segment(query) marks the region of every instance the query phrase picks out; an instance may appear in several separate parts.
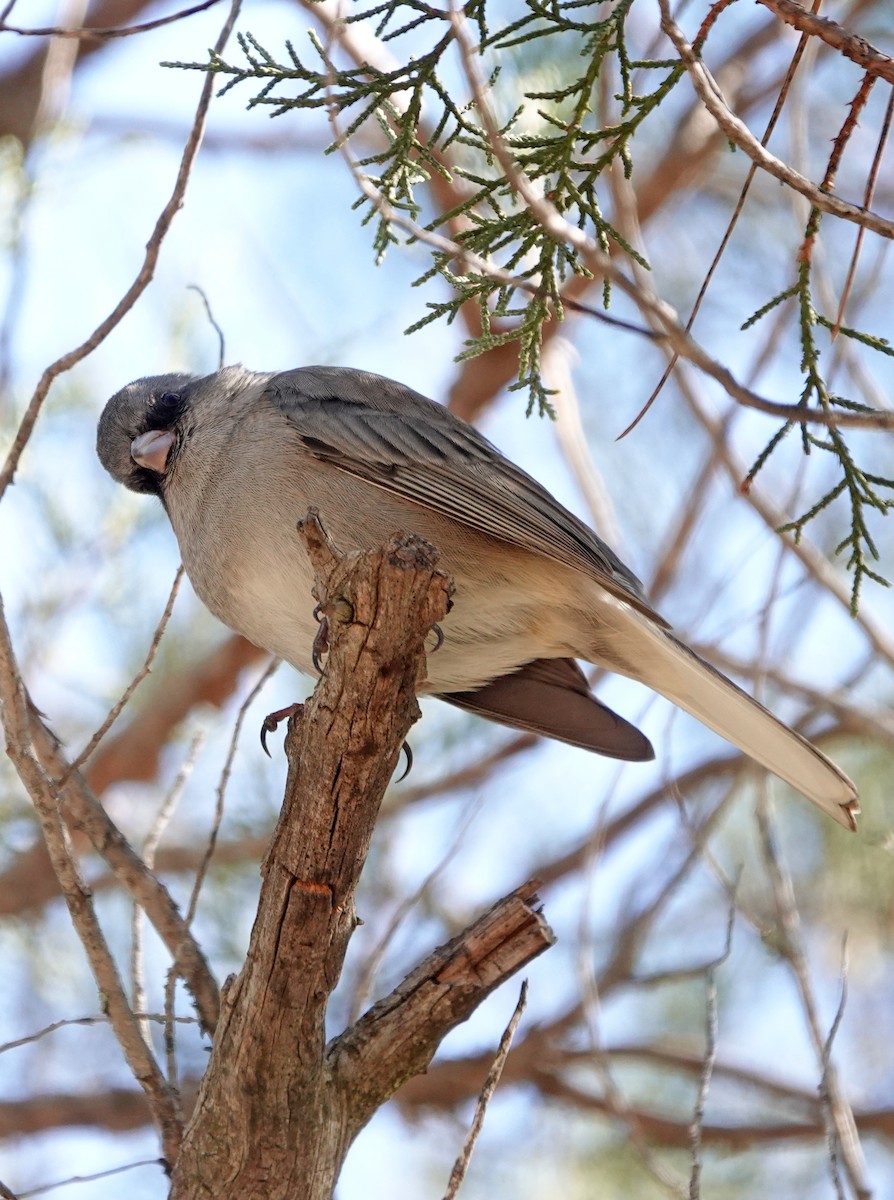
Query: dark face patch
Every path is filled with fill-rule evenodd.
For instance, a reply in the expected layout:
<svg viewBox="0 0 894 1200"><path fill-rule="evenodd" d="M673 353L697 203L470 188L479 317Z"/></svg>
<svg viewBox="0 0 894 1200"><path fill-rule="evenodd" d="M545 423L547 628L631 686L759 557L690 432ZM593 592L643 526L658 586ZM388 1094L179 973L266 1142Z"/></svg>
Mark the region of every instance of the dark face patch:
<svg viewBox="0 0 894 1200"><path fill-rule="evenodd" d="M188 403L182 391L167 391L159 395L151 397L147 408L144 426L138 433L161 429L168 430L173 428L188 407Z"/></svg>
<svg viewBox="0 0 894 1200"><path fill-rule="evenodd" d="M176 436L170 455L175 456L182 437L182 421L190 406L189 389L195 377L179 374L173 374L139 380L125 387L109 400L100 418L97 434L97 453L104 467L117 480L133 491L161 496L165 477L136 463L131 455L131 444L137 436L152 430L171 430Z"/></svg>

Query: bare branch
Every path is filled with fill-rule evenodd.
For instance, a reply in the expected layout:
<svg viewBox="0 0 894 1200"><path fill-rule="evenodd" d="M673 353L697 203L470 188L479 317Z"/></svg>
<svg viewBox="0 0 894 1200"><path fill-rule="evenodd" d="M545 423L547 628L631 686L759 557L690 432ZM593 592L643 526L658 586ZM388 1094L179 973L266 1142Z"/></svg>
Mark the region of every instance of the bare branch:
<svg viewBox="0 0 894 1200"><path fill-rule="evenodd" d="M146 22L129 26L96 27L88 26L74 28L58 27L48 27L28 28L11 25L4 19L0 20L0 32L7 32L27 37L75 39L84 41L101 43L109 40L142 33L177 22L208 9L219 2L219 0L202 0L202 2L173 14Z"/></svg>
<svg viewBox="0 0 894 1200"><path fill-rule="evenodd" d="M17 1196L8 1193L12 1200L26 1200L69 1185L100 1180L127 1172L144 1166L157 1165L162 1168L165 1166L164 1160L154 1159L143 1159L87 1175L77 1175L54 1181L23 1191L19 1192Z"/></svg>
<svg viewBox="0 0 894 1200"><path fill-rule="evenodd" d="M528 985L526 979L522 985L517 1005L504 1032L495 1058L478 1098L474 1116L461 1153L453 1167L445 1195L443 1200L453 1200L467 1173L469 1162L482 1127L487 1106L495 1091L506 1062L514 1035L526 1006Z"/></svg>
<svg viewBox="0 0 894 1200"><path fill-rule="evenodd" d="M287 743L290 766L284 809L265 865L260 905L243 971L227 992L208 1074L173 1177L172 1198L193 1196L197 1187L220 1198L328 1197L357 1124L357 1100L332 1087L331 1070L324 1065L324 1018L329 995L338 980L347 943L355 927L354 892L365 859L379 805L409 727L418 712L414 690L428 632L446 612L450 583L435 567L436 552L416 538L395 537L384 550L340 558L313 514L299 528L317 575L316 594L331 627L326 670L302 715L291 720ZM296 1122L315 1132L303 1141L307 1153L295 1154Z"/></svg>
<svg viewBox="0 0 894 1200"><path fill-rule="evenodd" d="M154 872L156 865L156 852L161 839L179 803L204 739L204 732L200 731L194 736L188 753L173 783L163 801L144 840L141 854L148 872ZM137 1009L147 1009L145 985L143 931L145 914L138 904L133 904L131 918L131 954L132 1002ZM141 1024L143 1034L148 1046L152 1045L149 1021L143 1017ZM175 1077L169 1063L168 1080L171 1085L175 1085ZM173 1041L170 1025L166 1031L166 1041Z"/></svg>
<svg viewBox="0 0 894 1200"><path fill-rule="evenodd" d="M789 964L799 992L807 1026L822 1073L823 1116L827 1126L833 1181L837 1174L837 1157L840 1152L852 1187L858 1197L868 1198L871 1193L865 1178L865 1165L853 1111L839 1083L837 1070L831 1060L831 1040L823 1035L814 991L806 961L801 934L800 921L791 878L776 841L770 813L769 795L764 787L757 810L761 847L770 882L781 936L777 941L779 951ZM841 1195L843 1190L839 1182L837 1189Z"/></svg>
<svg viewBox="0 0 894 1200"><path fill-rule="evenodd" d="M716 1062L717 1046L717 993L714 969L709 967L706 980L707 989L706 1000L706 1048L700 1076L698 1094L691 1129L691 1147L692 1161L689 1190L690 1200L698 1200L701 1193L700 1188L702 1168L702 1143L705 1113L709 1088Z"/></svg>
<svg viewBox="0 0 894 1200"><path fill-rule="evenodd" d="M760 167L795 191L806 197L814 208L858 225L887 238L894 238L894 223L871 210L851 204L821 189L767 150L740 119L730 110L717 83L697 56L672 17L668 0L659 0L662 16L662 26L685 64L694 87L702 102L726 135Z"/></svg>
<svg viewBox="0 0 894 1200"><path fill-rule="evenodd" d="M107 1012L128 1065L146 1093L160 1136L164 1154L169 1162L176 1160L181 1136L181 1120L177 1098L167 1084L142 1036L140 1025L129 1005L115 961L97 918L90 893L70 846L58 803L58 791L39 760L31 738L31 707L18 674L2 606L0 602L0 704L7 741L7 752L34 803L54 869L75 930L81 941Z"/></svg>
<svg viewBox="0 0 894 1200"><path fill-rule="evenodd" d="M159 217L147 244L144 259L135 279L111 312L82 344L59 358L44 370L22 419L0 474L0 500L13 479L22 453L29 440L43 404L55 379L75 366L100 345L133 306L153 278L162 244L177 212L181 206L194 162L200 148L208 111L215 87L214 77L210 74L204 81L194 121L185 145L172 194ZM230 12L215 45L216 54L223 51L239 12L242 0L231 0Z"/></svg>
<svg viewBox="0 0 894 1200"><path fill-rule="evenodd" d="M248 693L239 708L230 743L215 794L215 812L205 849L197 869L190 896L186 918L187 924L191 924L195 915L201 890L217 846L220 827L223 819L225 794L231 773L240 734L247 711L251 705L280 665L280 660L272 659Z"/></svg>
<svg viewBox="0 0 894 1200"><path fill-rule="evenodd" d="M341 1089L351 1097L352 1136L393 1092L411 1076L426 1070L441 1038L451 1029L466 1019L490 991L554 943L554 936L540 912L536 881L530 881L497 903L490 911L422 962L390 995L376 1003L359 1021L331 1043L327 1054Z"/></svg>
<svg viewBox="0 0 894 1200"><path fill-rule="evenodd" d="M153 635L143 664L130 681L121 696L83 749L72 762L68 769L68 773L79 769L94 751L102 739L121 713L138 686L150 671L172 612L184 572L181 564L177 570L165 608ZM66 776L59 781L60 786L66 783Z"/></svg>
<svg viewBox="0 0 894 1200"><path fill-rule="evenodd" d="M820 16L807 10L795 0L757 0L784 22L803 33L819 39L870 73L894 85L894 59L878 50L862 37L847 31L830 18Z"/></svg>

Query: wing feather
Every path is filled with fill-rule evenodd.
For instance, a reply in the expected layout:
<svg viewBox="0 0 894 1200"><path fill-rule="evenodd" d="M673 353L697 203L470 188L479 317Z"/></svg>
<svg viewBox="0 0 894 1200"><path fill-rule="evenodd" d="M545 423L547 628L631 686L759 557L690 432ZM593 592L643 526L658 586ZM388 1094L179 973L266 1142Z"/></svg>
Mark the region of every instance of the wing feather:
<svg viewBox="0 0 894 1200"><path fill-rule="evenodd" d="M647 761L655 757L649 740L634 726L598 700L590 693L582 672L573 659L533 660L511 674L503 676L472 692L442 694L440 698L456 706L506 725L547 736L610 757L626 761Z"/></svg>
<svg viewBox="0 0 894 1200"><path fill-rule="evenodd" d="M402 385L378 375L346 368L306 367L272 377L266 395L289 419L308 454L411 502L427 507L492 537L538 553L595 577L609 591L637 608L664 628L667 624L647 603L639 580L598 536L555 500L537 481L509 461L471 426L453 416L445 408Z"/></svg>

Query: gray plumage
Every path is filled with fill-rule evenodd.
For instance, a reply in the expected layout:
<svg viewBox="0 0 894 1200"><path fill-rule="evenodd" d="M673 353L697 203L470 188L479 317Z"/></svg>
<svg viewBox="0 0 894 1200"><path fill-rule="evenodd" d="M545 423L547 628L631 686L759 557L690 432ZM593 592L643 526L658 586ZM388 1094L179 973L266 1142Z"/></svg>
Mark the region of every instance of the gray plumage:
<svg viewBox="0 0 894 1200"><path fill-rule="evenodd" d="M479 714L623 760L651 759L653 747L636 728L592 697L575 659L579 658L642 681L692 714L797 789L849 829L859 808L854 785L829 759L680 642L650 606L636 577L596 535L471 427L420 394L384 377L345 368L313 367L266 375L231 366L209 376L167 375L135 381L110 399L100 420L96 447L103 465L123 485L160 496L174 529L188 574L200 598L226 625L309 673L313 635L312 572L294 526L314 506L335 542L344 549L377 547L398 529L417 533L437 546L456 586L455 605L443 623L444 643L428 660L427 691Z"/></svg>

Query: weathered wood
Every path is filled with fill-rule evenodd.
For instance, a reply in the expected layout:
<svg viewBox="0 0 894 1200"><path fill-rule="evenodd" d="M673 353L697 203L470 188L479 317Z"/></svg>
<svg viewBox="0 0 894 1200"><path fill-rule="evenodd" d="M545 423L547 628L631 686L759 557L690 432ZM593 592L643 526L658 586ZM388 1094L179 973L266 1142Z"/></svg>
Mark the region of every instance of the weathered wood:
<svg viewBox="0 0 894 1200"><path fill-rule="evenodd" d="M536 891L537 881L530 881L502 899L456 937L426 958L391 994L378 1002L353 1026L331 1042L326 1055L337 1085L344 1093L346 1122L352 1138L405 1080L426 1070L444 1035L467 1018L492 990L554 943L555 936L542 915Z"/></svg>
<svg viewBox="0 0 894 1200"><path fill-rule="evenodd" d="M244 968L225 990L212 1057L173 1174L171 1200L295 1200L329 1200L351 1139L404 1078L427 1065L446 1030L463 1019L498 982L550 943L549 930L523 897L514 894L431 958L396 991L326 1049L324 1027L327 1002L338 981L347 945L357 923L353 895L366 857L379 806L409 728L418 715L414 686L424 663L424 640L448 609L451 583L436 567L437 552L418 538L396 534L382 550L339 556L312 513L299 528L315 567L320 612L329 622L329 649L325 672L303 712L291 719L285 744L290 764L283 810L264 866L261 898Z"/></svg>

